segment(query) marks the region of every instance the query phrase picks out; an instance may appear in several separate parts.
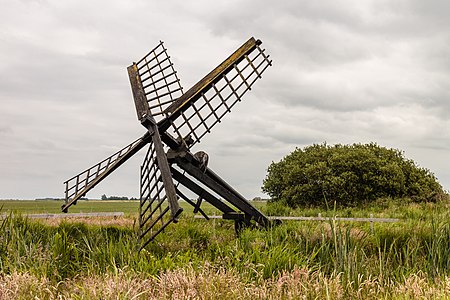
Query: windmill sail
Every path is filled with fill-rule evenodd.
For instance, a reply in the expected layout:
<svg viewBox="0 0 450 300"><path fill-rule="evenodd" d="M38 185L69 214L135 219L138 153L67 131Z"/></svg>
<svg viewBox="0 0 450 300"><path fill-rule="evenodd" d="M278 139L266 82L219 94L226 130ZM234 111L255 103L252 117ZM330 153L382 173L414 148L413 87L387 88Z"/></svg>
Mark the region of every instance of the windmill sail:
<svg viewBox="0 0 450 300"><path fill-rule="evenodd" d="M72 204L76 204L76 201L85 195L90 190L131 157L148 143L149 135L145 133L145 135L98 163L64 182L65 188L65 203L62 207L63 211L67 212L67 210Z"/></svg>
<svg viewBox="0 0 450 300"><path fill-rule="evenodd" d="M176 222L178 216L182 211L178 204L178 200L166 156L161 154L163 148L158 131L153 134L147 153L141 166L140 187L139 229L139 237L141 241L141 248L145 247L151 241L168 225L172 222Z"/></svg>
<svg viewBox="0 0 450 300"><path fill-rule="evenodd" d="M163 113L167 115L166 119L160 121L158 125L161 131L167 131L173 135L185 138L189 135L192 140L188 146L191 147L201 139L205 134L209 133L212 127L221 121L221 120L241 98L261 76L264 71L271 65L271 61L265 50L260 48L261 41L251 38L221 64L170 105Z"/></svg>
<svg viewBox="0 0 450 300"><path fill-rule="evenodd" d="M164 110L168 107L183 93L183 90L176 72L165 47L161 40L158 45L145 56L136 63L128 67L128 71L135 101L138 117L141 122L145 115L151 115L157 122L165 118Z"/></svg>

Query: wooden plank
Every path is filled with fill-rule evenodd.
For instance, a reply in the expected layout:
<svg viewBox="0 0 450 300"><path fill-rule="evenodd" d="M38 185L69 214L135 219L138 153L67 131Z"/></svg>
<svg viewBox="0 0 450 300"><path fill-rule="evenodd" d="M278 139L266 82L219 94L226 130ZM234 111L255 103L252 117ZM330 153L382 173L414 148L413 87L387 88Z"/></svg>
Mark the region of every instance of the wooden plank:
<svg viewBox="0 0 450 300"><path fill-rule="evenodd" d="M127 68L130 82L132 90L134 100L137 114L139 120L142 121L150 112L149 107L138 71L136 63L132 63L134 64Z"/></svg>
<svg viewBox="0 0 450 300"><path fill-rule="evenodd" d="M175 169L171 168L174 179L187 188L196 194L215 207L224 213L235 212L232 208L227 205L191 180L186 176Z"/></svg>
<svg viewBox="0 0 450 300"><path fill-rule="evenodd" d="M175 187L174 185L170 168L163 146L160 135L158 130L157 125L150 122L146 122L147 126L149 132L154 131L152 139L155 149L156 156L166 194L166 195L171 212L171 216L174 220L175 223L178 220L176 219L183 209L179 205Z"/></svg>
<svg viewBox="0 0 450 300"><path fill-rule="evenodd" d="M392 223L399 222L401 219L391 218L357 218L335 217L314 217L294 216L268 216L267 218L270 220L280 220L303 221L337 221L360 222L366 222L387 223ZM222 219L222 216L218 216L214 215L215 216L208 216L208 218L215 219ZM197 215L193 218L204 218L201 216Z"/></svg>
<svg viewBox="0 0 450 300"><path fill-rule="evenodd" d="M65 198L66 202L61 208L63 212L67 213L69 207L75 203L79 199L84 196L87 192L93 188L110 174L119 167L147 144L150 136L147 132L124 154L113 163L112 163L110 167L100 174L95 178L86 186L76 194L74 196L71 200ZM85 171L80 174L85 172Z"/></svg>
<svg viewBox="0 0 450 300"><path fill-rule="evenodd" d="M270 216L267 218L272 219L284 220L305 221L334 221L332 220L339 221L360 222L391 222L389 223L401 221L399 219L381 218L359 218L337 217L307 217L297 216L299 217L293 216Z"/></svg>
<svg viewBox="0 0 450 300"><path fill-rule="evenodd" d="M182 112L189 108L191 104L201 97L203 91L210 88L208 87L220 80L220 76L233 68L233 66L243 60L247 54L254 50L261 42L252 37L223 62L187 91L165 110L166 113L171 113L171 115L158 124L161 131L165 131L171 125L171 121L175 120Z"/></svg>
<svg viewBox="0 0 450 300"><path fill-rule="evenodd" d="M264 227L269 226L269 221L265 215L263 214L249 202L241 195L230 186L222 179L216 174L207 168L204 173L199 167L195 166L191 163L179 158L176 160L178 166L206 186L225 199L240 210L246 214L250 216L258 223Z"/></svg>

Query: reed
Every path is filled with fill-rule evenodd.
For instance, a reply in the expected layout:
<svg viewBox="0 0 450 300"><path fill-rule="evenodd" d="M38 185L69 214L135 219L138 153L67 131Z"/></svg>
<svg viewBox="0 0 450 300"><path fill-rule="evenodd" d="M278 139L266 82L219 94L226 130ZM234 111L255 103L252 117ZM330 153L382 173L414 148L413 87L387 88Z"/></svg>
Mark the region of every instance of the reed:
<svg viewBox="0 0 450 300"><path fill-rule="evenodd" d="M213 223L186 217L181 218L177 226L171 226L143 251L136 252L136 231L131 222L121 222L117 225L88 224L75 221L52 224L26 219L15 213L0 221L0 299L29 299L30 295L39 299L156 299L183 298L224 299L234 298L251 299L296 299L300 298L359 299L391 298L410 299L431 297L446 298L450 296L450 227L447 211L431 207L425 219L419 217L392 224L376 224L373 231L365 224L333 221L323 222L285 222L281 225L266 230L246 229L238 237L234 236L232 222L217 220Z"/></svg>

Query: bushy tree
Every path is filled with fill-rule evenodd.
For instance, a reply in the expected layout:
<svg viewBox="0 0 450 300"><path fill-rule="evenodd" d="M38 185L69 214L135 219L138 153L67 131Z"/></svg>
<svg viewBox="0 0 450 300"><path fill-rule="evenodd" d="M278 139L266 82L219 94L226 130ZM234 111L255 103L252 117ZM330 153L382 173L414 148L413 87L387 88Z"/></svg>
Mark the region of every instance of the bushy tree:
<svg viewBox="0 0 450 300"><path fill-rule="evenodd" d="M268 168L268 172L263 184L262 190L270 196L273 201L282 201L292 207L311 205L321 205L334 203L345 206L358 204L384 197L396 198L403 197L408 197L416 201L437 201L445 198L445 193L433 174L429 170L418 167L414 160L406 159L400 150L381 147L374 143L369 144L337 145L317 144L301 149L297 148L279 162L273 162Z"/></svg>

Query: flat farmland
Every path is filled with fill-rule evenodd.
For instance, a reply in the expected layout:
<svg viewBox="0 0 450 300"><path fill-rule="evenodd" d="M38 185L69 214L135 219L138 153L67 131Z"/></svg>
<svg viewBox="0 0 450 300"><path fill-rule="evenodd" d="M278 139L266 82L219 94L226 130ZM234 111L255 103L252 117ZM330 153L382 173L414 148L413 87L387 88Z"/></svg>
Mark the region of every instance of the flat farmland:
<svg viewBox="0 0 450 300"><path fill-rule="evenodd" d="M72 206L69 210L70 213L79 213L102 212L123 212L126 214L136 214L139 206L139 201L130 200L126 201L92 200L80 200L77 204ZM14 212L18 212L24 214L55 213L61 213L61 206L65 201L47 200L0 200L0 208L3 213Z"/></svg>
<svg viewBox="0 0 450 300"><path fill-rule="evenodd" d="M236 235L233 222L228 220L202 220L193 218L192 207L184 202L179 203L185 210L178 223L172 224L151 243L139 252L136 221L139 203L135 201L80 201L70 212L94 212L123 211L125 216L111 219L93 218L62 220L35 220L13 215L0 221L0 299L317 299L450 299L450 202L434 203L415 203L405 199L382 201L363 207L323 210L317 208L293 209L274 203L254 202L266 215L315 216L320 213L324 216L357 217L372 214L376 217L395 217L401 220L395 223L375 223L372 228L368 223L342 222L335 220L316 222L285 221L280 225L265 229L249 228ZM13 211L23 213L58 213L63 201L1 201L3 214ZM208 215L216 213L210 205L204 204L203 208Z"/></svg>
<svg viewBox="0 0 450 300"><path fill-rule="evenodd" d="M139 207L139 200L81 200L77 202L77 205L70 206L69 213L75 213L109 212L122 212L127 216L137 215ZM57 213L61 213L61 206L64 202L63 200L59 201L55 200L0 200L0 212L4 213L15 212L23 214L32 214L49 213L53 214ZM203 202L201 208L208 214L217 214L220 212L211 205L209 203ZM180 205L184 210L183 214L192 215L193 207L184 201L179 201ZM262 201L254 202L252 203L260 209L266 206L266 202Z"/></svg>

